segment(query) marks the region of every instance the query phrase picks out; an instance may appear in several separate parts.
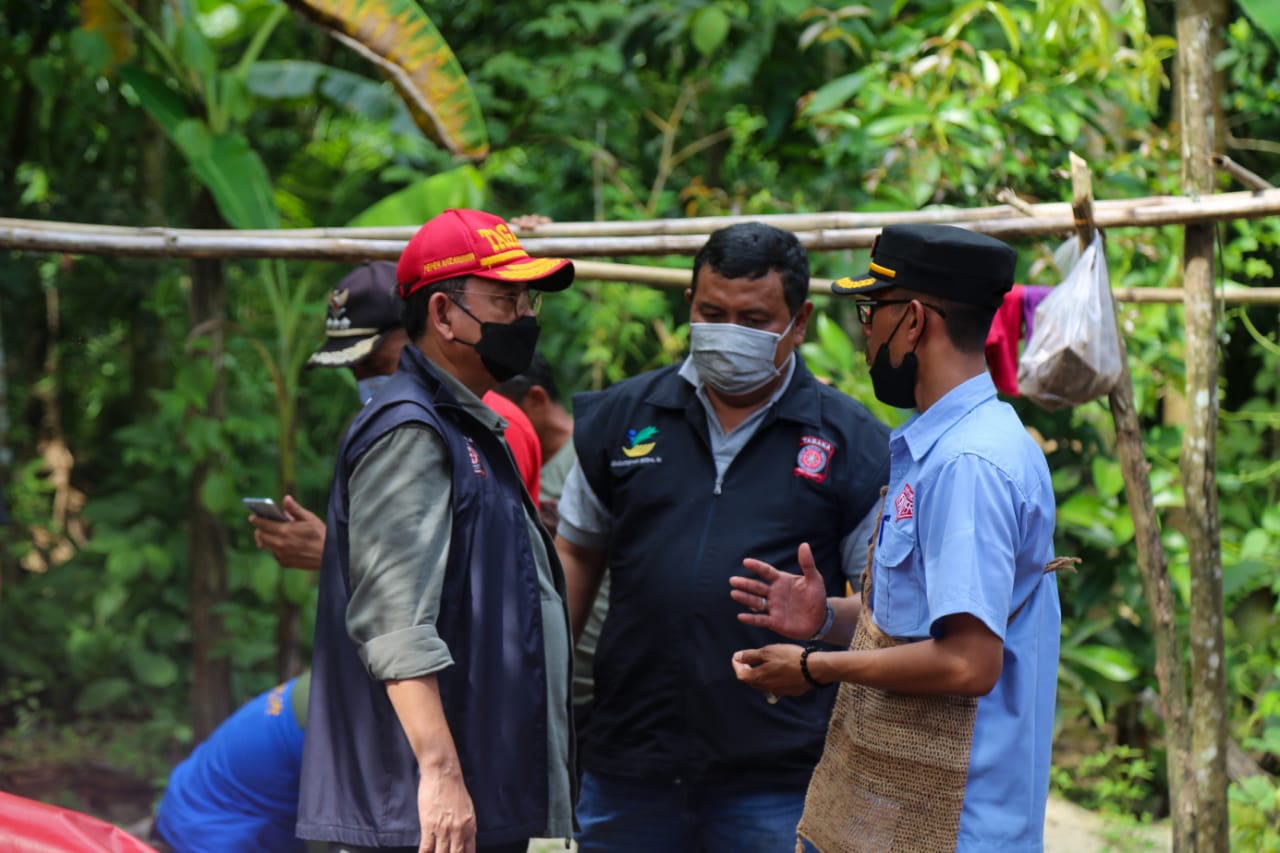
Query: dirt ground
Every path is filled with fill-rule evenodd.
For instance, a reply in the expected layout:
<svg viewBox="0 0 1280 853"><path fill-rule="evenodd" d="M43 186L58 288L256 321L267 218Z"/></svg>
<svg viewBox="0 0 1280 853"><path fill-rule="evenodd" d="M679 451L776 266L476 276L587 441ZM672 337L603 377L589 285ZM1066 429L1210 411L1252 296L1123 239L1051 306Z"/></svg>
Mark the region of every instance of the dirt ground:
<svg viewBox="0 0 1280 853"><path fill-rule="evenodd" d="M1067 800L1051 796L1047 806L1045 828L1045 853L1102 853L1106 851L1152 851L1162 853L1172 850L1171 831L1167 822L1140 827L1129 826L1088 811Z"/></svg>

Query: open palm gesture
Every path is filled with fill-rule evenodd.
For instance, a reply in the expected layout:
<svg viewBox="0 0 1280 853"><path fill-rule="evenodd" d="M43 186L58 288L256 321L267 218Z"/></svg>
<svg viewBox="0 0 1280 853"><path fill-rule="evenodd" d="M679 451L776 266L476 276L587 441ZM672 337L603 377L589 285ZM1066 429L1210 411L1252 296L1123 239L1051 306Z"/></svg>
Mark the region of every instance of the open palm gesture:
<svg viewBox="0 0 1280 853"><path fill-rule="evenodd" d="M746 624L767 628L785 637L802 640L808 639L821 629L826 617L826 590L823 578L818 572L809 543L801 543L797 553L801 575L782 571L767 563L750 558L743 560L743 566L755 576L734 576L730 578L731 596L736 602L748 608L748 612L738 613L738 620Z"/></svg>

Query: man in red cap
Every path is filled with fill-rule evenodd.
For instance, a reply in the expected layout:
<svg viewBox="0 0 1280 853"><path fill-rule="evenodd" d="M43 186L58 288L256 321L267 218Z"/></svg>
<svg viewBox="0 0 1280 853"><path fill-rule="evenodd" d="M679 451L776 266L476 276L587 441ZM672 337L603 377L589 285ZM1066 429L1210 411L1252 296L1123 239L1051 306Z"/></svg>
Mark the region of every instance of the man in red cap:
<svg viewBox="0 0 1280 853"><path fill-rule="evenodd" d="M312 686L297 830L302 838L333 842L347 850L400 848L423 851L524 851L530 837L566 837L572 832L571 653L563 575L553 545L501 439L501 420L479 400L482 394L528 367L539 334L536 313L542 292L564 290L574 279L570 260L530 258L503 219L475 210L448 210L427 222L407 245L396 269L406 331L413 345L405 347L396 373L354 420L339 452L329 506L315 639Z"/></svg>
<svg viewBox="0 0 1280 853"><path fill-rule="evenodd" d="M307 359L307 368L349 369L354 377L361 405L367 405L377 390L395 373L402 351L409 340L402 323L395 264L385 261L363 263L347 274L329 294L325 328L325 343ZM281 567L314 570L320 569L325 532L325 520L306 508L293 495L285 495L282 504L291 521L278 521L254 514L247 519L255 528L254 540L259 548L270 551ZM516 405L494 390L485 393L481 399L507 422L504 435L527 489L536 497L540 492L542 457L540 440L529 417Z"/></svg>

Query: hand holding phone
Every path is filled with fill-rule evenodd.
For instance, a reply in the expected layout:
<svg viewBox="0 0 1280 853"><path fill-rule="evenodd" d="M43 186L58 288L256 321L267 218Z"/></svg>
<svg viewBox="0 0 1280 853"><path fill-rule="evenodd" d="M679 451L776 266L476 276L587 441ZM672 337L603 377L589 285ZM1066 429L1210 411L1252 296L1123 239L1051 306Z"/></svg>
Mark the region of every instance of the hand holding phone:
<svg viewBox="0 0 1280 853"><path fill-rule="evenodd" d="M257 511L262 504L276 510L283 509L289 523L279 523L264 515L250 516L249 524L254 527L254 541L258 548L269 551L281 567L309 570L318 570L322 567L324 543L326 539L326 524L324 519L304 507L292 495L285 495L281 507L276 507L272 501L263 499L245 499L246 506L251 506Z"/></svg>
<svg viewBox="0 0 1280 853"><path fill-rule="evenodd" d="M293 520L270 498L244 497L241 502L256 515L263 518L279 522L288 522Z"/></svg>

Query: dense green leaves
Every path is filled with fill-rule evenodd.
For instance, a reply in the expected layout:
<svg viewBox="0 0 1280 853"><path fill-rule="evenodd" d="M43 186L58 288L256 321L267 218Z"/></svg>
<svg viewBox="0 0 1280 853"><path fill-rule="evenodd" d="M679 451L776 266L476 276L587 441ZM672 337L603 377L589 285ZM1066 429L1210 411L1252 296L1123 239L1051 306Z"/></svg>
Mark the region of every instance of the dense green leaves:
<svg viewBox="0 0 1280 853"><path fill-rule="evenodd" d="M203 123L188 119L178 124L172 135L173 140L202 184L210 190L223 217L234 227L249 229L273 228L279 226L279 215L274 203L269 176L259 156L250 147L245 137L238 133L211 134Z"/></svg>
<svg viewBox="0 0 1280 853"><path fill-rule="evenodd" d="M1274 46L1280 48L1280 3L1275 0L1239 0L1239 4L1255 25L1259 27L1270 39Z"/></svg>
<svg viewBox="0 0 1280 853"><path fill-rule="evenodd" d="M430 176L384 198L358 215L348 223L351 227L370 226L399 226L423 222L447 208L485 208L486 187L481 174L472 166L463 166L456 169Z"/></svg>

